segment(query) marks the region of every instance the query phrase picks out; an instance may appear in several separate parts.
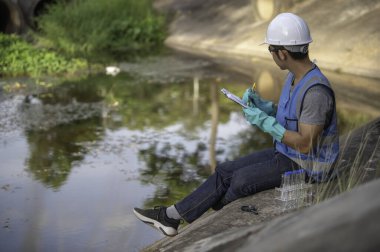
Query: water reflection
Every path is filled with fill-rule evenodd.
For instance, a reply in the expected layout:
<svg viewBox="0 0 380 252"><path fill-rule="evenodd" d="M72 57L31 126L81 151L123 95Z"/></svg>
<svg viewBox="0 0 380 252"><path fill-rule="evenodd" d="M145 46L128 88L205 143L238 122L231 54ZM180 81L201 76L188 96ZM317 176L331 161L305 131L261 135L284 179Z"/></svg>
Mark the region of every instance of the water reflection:
<svg viewBox="0 0 380 252"><path fill-rule="evenodd" d="M47 186L57 189L64 184L73 166L83 161L84 157L88 152L88 150L82 146L83 143L101 140L102 133L97 126L99 120L87 120L85 121L81 121L74 124L56 126L46 131L42 131L30 130L26 136L29 144L29 157L26 161L26 165L35 178Z"/></svg>
<svg viewBox="0 0 380 252"><path fill-rule="evenodd" d="M34 96L38 103L24 102L20 109L30 153L26 163L28 169L34 176L48 187L57 189L64 184L73 166L79 166L94 146L90 144L104 140L106 128L114 131L124 128L129 130L145 132L149 129L156 131L166 131L174 125L179 125L176 132L162 143L149 138L144 141L144 148L140 146L139 156L147 168L141 174L141 182L158 185L157 199L165 198L176 199L187 192L213 171L217 162L239 155L234 148L227 149L228 143L222 148L218 146L233 135L233 130L218 139L218 129L223 123L231 121L230 115L232 111L240 109L226 98L219 102L220 84L232 90L241 89L231 83L218 84L221 80L208 79L200 80L197 76L193 78L193 83L186 82L159 84L152 84L125 74L111 79L104 75L94 76L84 80L64 82L56 88L51 89ZM173 187L172 183L177 183L185 188L176 188L177 196L172 197L169 188ZM268 142L269 137L256 131L256 141ZM243 135L232 140L235 144L250 138ZM166 166L169 170L161 181L156 171L164 172ZM177 134L183 139L179 142L174 140ZM193 151L189 145L197 146ZM154 173L154 180L149 178ZM124 140L130 143L131 139ZM173 158L169 155L174 152ZM246 123L244 127L250 128ZM140 138L137 143L142 143Z"/></svg>
<svg viewBox="0 0 380 252"><path fill-rule="evenodd" d="M199 112L199 79L196 75L193 79L193 115L196 116Z"/></svg>
<svg viewBox="0 0 380 252"><path fill-rule="evenodd" d="M210 107L211 119L210 140L209 155L210 165L211 171L214 171L216 166L216 149L217 133L219 118L219 91L220 89L218 84L213 82L210 86L211 105Z"/></svg>
<svg viewBox="0 0 380 252"><path fill-rule="evenodd" d="M223 123L231 121L230 115L232 111L239 110L237 106L226 99L219 100L221 85L232 90L240 90L236 83L224 83L219 79L201 79L197 76L193 78L193 82L184 82L160 84L154 84L123 74L111 79L103 75L90 77L84 80L72 81L67 81L55 88L48 89L38 94L33 94L33 98L39 102L32 102L30 97L25 97L24 101L20 106L20 115L25 131L30 153L26 161L27 168L36 178L48 187L57 189L64 184L72 168L80 165L93 148L95 143L103 141L105 137L107 129L114 131L125 128L132 131L145 132L149 129L164 132L174 125L178 125L178 129L167 140L163 146L153 139L147 138L143 144L149 147L140 149L139 154L141 158L152 170L142 174L142 182L154 183L145 176L154 173L157 168L165 165L198 173L198 178L202 178L214 170L217 162L238 154L230 155L235 149L222 148L218 149L218 145L236 133L231 131L218 139L218 130ZM192 186L200 181L194 176L181 174L185 177L191 177ZM258 131L261 141L265 142L270 138ZM175 159L171 160L168 152L174 150L183 154L175 153ZM177 134L182 138L182 142L173 143ZM188 150L191 141L197 146L194 150ZM166 176L169 181L178 179L168 173ZM240 139L233 139L233 143L244 141L247 137ZM127 145L136 140L126 139ZM246 129L250 127L240 120ZM167 160L162 164L161 159ZM137 142L142 143L140 138ZM191 167L186 170L185 166ZM169 197L169 193L164 197Z"/></svg>
<svg viewBox="0 0 380 252"><path fill-rule="evenodd" d="M144 183L157 185L157 187L153 197L151 197L145 201L144 205L151 207L160 204L169 204L173 202L173 200L178 200L183 197L197 186L203 178L209 174L207 167L209 166L204 163L204 155L208 148L200 142L193 151L187 152L185 146L180 144L173 146L167 143L159 147L159 143L155 143L148 148L139 151L140 158L146 162L146 168L141 171L141 181Z"/></svg>

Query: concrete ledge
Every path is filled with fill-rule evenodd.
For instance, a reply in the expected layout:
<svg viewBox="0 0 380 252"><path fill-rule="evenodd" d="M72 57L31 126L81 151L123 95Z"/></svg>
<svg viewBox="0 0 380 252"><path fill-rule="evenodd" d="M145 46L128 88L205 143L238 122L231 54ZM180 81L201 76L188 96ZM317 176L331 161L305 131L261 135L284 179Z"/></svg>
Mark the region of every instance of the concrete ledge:
<svg viewBox="0 0 380 252"><path fill-rule="evenodd" d="M239 230L231 230L200 241L185 248L184 251L221 251L254 251L266 251L270 252L277 251L289 252L298 251L376 251L380 244L378 237L380 229L380 201L378 198L378 193L380 189L380 180L375 180L322 203L301 211L287 215L264 224L250 227Z"/></svg>

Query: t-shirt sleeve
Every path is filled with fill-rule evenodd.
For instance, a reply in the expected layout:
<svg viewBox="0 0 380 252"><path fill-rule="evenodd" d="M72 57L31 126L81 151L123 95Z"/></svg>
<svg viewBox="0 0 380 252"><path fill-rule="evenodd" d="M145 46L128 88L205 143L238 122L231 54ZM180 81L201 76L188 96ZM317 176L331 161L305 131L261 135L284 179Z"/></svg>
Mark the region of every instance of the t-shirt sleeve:
<svg viewBox="0 0 380 252"><path fill-rule="evenodd" d="M318 125L324 125L329 122L333 113L334 107L334 100L332 95L329 90L325 87L321 85L316 85L311 88L306 92L300 116L299 122L307 124Z"/></svg>

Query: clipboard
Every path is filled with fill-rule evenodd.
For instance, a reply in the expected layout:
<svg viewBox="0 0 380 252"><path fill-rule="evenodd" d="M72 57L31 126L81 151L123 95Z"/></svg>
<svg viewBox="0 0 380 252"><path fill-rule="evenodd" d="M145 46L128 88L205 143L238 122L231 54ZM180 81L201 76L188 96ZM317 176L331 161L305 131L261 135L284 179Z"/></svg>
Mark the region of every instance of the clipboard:
<svg viewBox="0 0 380 252"><path fill-rule="evenodd" d="M231 100L245 108L249 108L240 98L227 90L228 89L222 88L221 91L227 98Z"/></svg>

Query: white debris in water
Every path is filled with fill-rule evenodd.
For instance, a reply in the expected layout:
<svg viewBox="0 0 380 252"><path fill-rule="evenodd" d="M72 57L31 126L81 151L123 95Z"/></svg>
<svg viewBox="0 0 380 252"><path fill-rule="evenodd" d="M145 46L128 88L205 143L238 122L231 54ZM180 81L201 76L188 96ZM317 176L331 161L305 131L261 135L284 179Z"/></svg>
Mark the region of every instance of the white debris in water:
<svg viewBox="0 0 380 252"><path fill-rule="evenodd" d="M120 68L115 66L108 66L104 69L106 70L106 74L109 75L115 76L120 73Z"/></svg>

